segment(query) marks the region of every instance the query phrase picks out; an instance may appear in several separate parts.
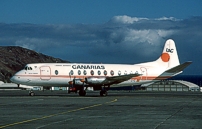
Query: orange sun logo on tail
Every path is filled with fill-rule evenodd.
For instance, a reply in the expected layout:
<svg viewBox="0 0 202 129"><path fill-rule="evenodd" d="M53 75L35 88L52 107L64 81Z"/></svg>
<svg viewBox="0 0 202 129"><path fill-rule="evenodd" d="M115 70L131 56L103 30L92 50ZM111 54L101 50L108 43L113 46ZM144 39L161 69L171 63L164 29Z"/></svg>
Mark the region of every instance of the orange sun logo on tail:
<svg viewBox="0 0 202 129"><path fill-rule="evenodd" d="M167 53L162 53L161 58L163 62L168 62L170 59L170 55Z"/></svg>

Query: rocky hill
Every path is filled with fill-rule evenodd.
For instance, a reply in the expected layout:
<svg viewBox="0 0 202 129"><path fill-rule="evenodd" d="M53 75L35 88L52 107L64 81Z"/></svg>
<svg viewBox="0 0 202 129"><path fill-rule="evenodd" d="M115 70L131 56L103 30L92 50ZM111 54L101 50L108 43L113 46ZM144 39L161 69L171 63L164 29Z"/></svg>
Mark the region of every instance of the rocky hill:
<svg viewBox="0 0 202 129"><path fill-rule="evenodd" d="M9 83L10 81L10 79L15 73L23 68L24 68L25 65L29 63L52 63L56 62L61 63L70 62L68 61L62 60L58 58L54 58L31 50L20 47L14 46L9 46L5 47L0 47L0 81L2 81L6 83Z"/></svg>

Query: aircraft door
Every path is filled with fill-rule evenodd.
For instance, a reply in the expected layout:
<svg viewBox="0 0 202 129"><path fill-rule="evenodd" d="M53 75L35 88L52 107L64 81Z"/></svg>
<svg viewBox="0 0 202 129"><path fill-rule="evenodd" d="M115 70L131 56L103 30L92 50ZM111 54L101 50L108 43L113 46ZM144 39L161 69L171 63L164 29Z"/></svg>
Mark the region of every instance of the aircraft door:
<svg viewBox="0 0 202 129"><path fill-rule="evenodd" d="M41 80L50 80L51 78L50 74L51 76L51 70L49 66L43 66L41 67L40 68L40 76Z"/></svg>
<svg viewBox="0 0 202 129"><path fill-rule="evenodd" d="M147 69L148 68L142 67L140 68L141 72L142 76L141 75L141 80L147 80L147 74L148 76Z"/></svg>

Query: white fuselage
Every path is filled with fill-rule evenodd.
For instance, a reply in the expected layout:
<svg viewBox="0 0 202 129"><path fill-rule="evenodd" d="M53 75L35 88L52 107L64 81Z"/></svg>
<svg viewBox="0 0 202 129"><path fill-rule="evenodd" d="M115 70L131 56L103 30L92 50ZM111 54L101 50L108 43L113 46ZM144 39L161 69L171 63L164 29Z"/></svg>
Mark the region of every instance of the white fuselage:
<svg viewBox="0 0 202 129"><path fill-rule="evenodd" d="M158 80L164 79L168 78L168 76L157 77L161 74L165 71L165 68L161 67L155 67L155 64L151 65L152 64L151 62L149 67L144 64L129 65L117 64L86 64L64 63L37 63L35 64L29 64L22 70L18 72L12 77L12 81L19 84L37 86L70 86L70 82L74 79L79 79L81 80L87 78L92 78L95 80L93 81L98 81L103 78L117 76L132 74L138 73L142 76L134 77L126 81L116 84L117 86L130 85L138 85L149 82L157 78L158 77ZM82 82L79 83L82 85Z"/></svg>

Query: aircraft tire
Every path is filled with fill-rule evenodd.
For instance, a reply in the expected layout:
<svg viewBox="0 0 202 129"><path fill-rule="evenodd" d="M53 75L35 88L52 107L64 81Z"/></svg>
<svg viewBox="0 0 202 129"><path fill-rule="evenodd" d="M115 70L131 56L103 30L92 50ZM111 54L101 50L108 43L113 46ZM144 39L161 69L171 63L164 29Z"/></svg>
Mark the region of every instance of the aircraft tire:
<svg viewBox="0 0 202 129"><path fill-rule="evenodd" d="M79 96L85 96L86 95L86 91L84 90L80 90L79 92Z"/></svg>
<svg viewBox="0 0 202 129"><path fill-rule="evenodd" d="M30 96L34 96L36 94L34 92L30 92L29 95Z"/></svg>
<svg viewBox="0 0 202 129"><path fill-rule="evenodd" d="M100 96L107 96L108 95L107 91L105 91L101 90L100 92Z"/></svg>

